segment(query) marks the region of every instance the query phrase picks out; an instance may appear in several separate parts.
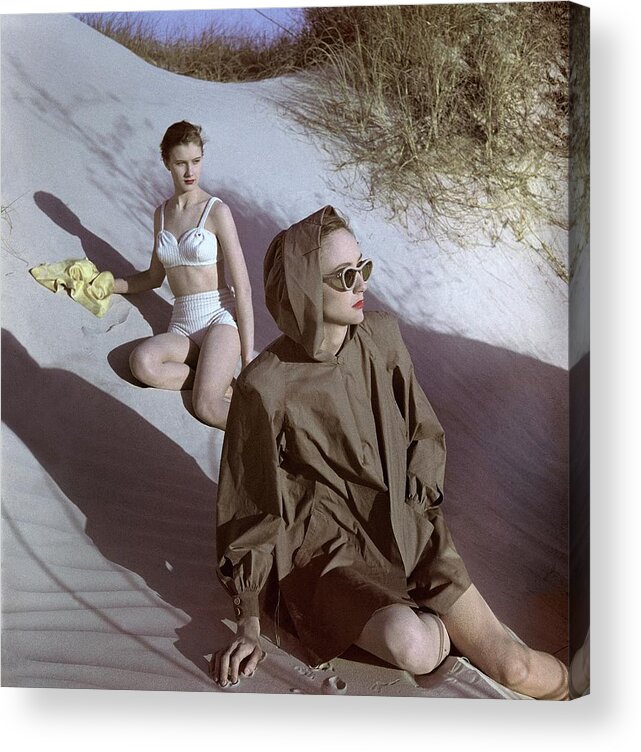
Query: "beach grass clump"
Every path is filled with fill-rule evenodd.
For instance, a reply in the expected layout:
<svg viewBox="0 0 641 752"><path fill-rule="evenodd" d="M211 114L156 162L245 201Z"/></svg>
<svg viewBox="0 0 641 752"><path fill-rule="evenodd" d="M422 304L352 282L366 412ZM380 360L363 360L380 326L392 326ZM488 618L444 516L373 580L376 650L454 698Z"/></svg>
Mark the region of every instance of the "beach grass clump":
<svg viewBox="0 0 641 752"><path fill-rule="evenodd" d="M568 280L567 249L547 243L541 230L550 226L567 227L568 81L568 11L566 3L510 4L391 6L306 9L308 36L306 87L290 103L298 121L330 138L343 166L363 167L372 202L383 200L399 215L419 216L426 231L433 237L453 239L463 245L482 231L494 243L507 227L517 240L529 243L562 279Z"/></svg>
<svg viewBox="0 0 641 752"><path fill-rule="evenodd" d="M260 80L290 73L297 69L299 61L299 45L296 36L284 30L276 37L246 32L240 27L235 30L222 29L215 21L195 34L179 30L169 35L159 34L157 25L146 18L125 13L109 13L105 14L79 14L78 18L129 49L147 62L175 73L205 80L232 82Z"/></svg>
<svg viewBox="0 0 641 752"><path fill-rule="evenodd" d="M213 25L195 39L184 36L158 42L153 30L127 20L126 13L94 26L152 63L177 73L217 81L255 80L294 73L283 109L306 128L318 134L339 168L353 168L365 180L369 202L386 205L395 216L437 240L448 239L463 247L484 242L495 244L504 232L535 249L561 279L568 281L567 243L550 241L550 228L568 229L568 57L569 7L568 3L526 3L305 8L302 25L275 38L223 33Z"/></svg>

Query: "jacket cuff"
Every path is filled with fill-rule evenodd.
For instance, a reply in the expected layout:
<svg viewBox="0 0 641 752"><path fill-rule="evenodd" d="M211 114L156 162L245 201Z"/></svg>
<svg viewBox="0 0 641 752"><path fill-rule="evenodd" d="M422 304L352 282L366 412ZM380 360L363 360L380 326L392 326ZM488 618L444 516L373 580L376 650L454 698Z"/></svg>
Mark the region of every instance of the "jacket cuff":
<svg viewBox="0 0 641 752"><path fill-rule="evenodd" d="M244 618L252 616L260 617L259 599L259 595L258 591L245 591L232 596L232 600L235 618L237 622Z"/></svg>

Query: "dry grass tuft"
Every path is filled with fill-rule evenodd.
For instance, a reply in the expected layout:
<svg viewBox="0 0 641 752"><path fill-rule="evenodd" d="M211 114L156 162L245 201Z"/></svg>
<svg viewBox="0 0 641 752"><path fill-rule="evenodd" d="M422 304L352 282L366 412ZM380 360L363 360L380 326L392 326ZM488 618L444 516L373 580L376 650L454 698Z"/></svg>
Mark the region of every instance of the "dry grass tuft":
<svg viewBox="0 0 641 752"><path fill-rule="evenodd" d="M0 207L0 222L2 229L1 236L2 234L2 246L7 250L9 250L9 238L12 232L13 228L12 214L14 210L13 204L16 202L14 201L8 204L2 204Z"/></svg>
<svg viewBox="0 0 641 752"><path fill-rule="evenodd" d="M126 13L84 14L77 16L92 27L126 47L140 57L158 67L183 75L206 80L233 82L262 79L286 74L298 69L299 40L285 33L273 39L258 35L251 36L240 29L234 33L224 31L214 23L194 37L186 31L163 39L158 36L156 25L145 19L132 17Z"/></svg>
<svg viewBox="0 0 641 752"><path fill-rule="evenodd" d="M382 196L397 216L419 216L425 233L465 245L467 237L478 238L479 227L493 244L507 227L517 240L529 243L564 281L568 279L567 251L544 242L541 231L548 226L567 226L568 82L568 15L565 3L542 4L395 6L308 9L307 17L317 44L307 52L314 65L306 77L306 88L289 104L300 124L330 136L344 166L363 167L372 201ZM315 75L316 66L322 66L322 76Z"/></svg>

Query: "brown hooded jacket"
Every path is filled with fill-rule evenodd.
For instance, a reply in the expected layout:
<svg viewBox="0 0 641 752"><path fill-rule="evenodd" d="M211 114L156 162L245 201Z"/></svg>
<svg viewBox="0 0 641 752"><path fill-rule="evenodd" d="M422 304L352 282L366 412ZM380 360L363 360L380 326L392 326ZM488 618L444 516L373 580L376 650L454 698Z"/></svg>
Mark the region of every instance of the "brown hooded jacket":
<svg viewBox="0 0 641 752"><path fill-rule="evenodd" d="M441 512L445 459L444 433L415 376L395 319L387 313L367 312L362 323L351 327L337 356L319 352L323 333L320 226L334 210L327 206L279 234L269 247L264 266L266 305L283 333L242 372L235 387L228 420L219 478L217 544L220 579L232 597L237 617L260 614L259 595L270 575L275 576L298 636L315 663L337 656L355 640L374 610L392 603L425 606L443 614L470 584L467 572L452 543Z"/></svg>

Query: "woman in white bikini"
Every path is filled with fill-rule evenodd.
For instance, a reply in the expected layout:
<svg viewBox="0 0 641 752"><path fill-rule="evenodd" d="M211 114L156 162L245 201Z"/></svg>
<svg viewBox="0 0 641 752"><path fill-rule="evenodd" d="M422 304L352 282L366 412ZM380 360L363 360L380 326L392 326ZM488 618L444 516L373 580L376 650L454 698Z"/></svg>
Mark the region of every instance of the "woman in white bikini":
<svg viewBox="0 0 641 752"><path fill-rule="evenodd" d="M183 120L168 127L160 146L162 159L173 180L175 194L156 209L154 217L154 246L150 265L147 270L123 279L116 279L114 291L125 295L160 287L166 275L175 301L168 332L148 338L135 348L130 357L132 374L143 383L153 387L174 390L193 389L193 412L205 423L224 430L229 408L227 395L240 355L242 368L251 361L253 354L253 313L249 277L230 208L218 198L209 195L199 185L203 159L203 143L200 127ZM225 264L228 270L233 291L225 282Z"/></svg>

